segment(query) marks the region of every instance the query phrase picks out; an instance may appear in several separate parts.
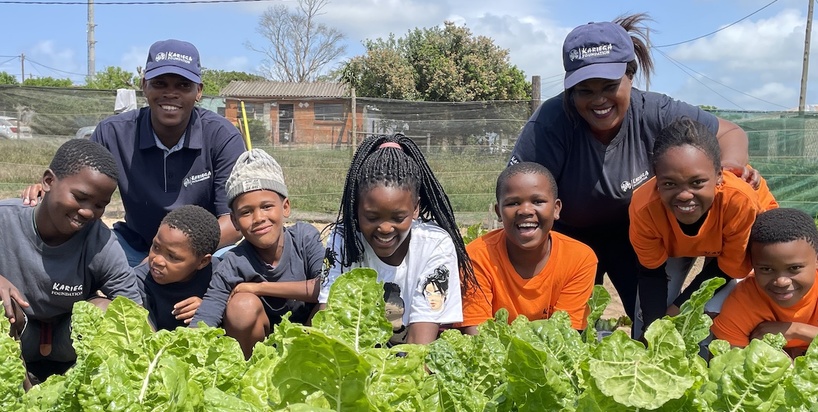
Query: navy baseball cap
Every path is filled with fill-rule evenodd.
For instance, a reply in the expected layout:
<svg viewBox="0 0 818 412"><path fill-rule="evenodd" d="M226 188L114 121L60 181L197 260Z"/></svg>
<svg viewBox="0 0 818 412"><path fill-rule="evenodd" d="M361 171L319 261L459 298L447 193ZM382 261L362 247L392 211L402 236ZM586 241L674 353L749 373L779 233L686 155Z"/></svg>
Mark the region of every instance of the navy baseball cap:
<svg viewBox="0 0 818 412"><path fill-rule="evenodd" d="M184 77L193 82L201 84L201 67L199 53L195 46L188 42L170 39L169 40L159 41L153 44L150 48L146 64L144 78L148 80L164 74L176 74Z"/></svg>
<svg viewBox="0 0 818 412"><path fill-rule="evenodd" d="M633 43L627 31L620 24L609 22L593 22L576 28L569 33L563 44L563 63L565 71L564 88L568 89L585 80L593 78L618 79L624 75L627 63L635 59L635 55Z"/></svg>

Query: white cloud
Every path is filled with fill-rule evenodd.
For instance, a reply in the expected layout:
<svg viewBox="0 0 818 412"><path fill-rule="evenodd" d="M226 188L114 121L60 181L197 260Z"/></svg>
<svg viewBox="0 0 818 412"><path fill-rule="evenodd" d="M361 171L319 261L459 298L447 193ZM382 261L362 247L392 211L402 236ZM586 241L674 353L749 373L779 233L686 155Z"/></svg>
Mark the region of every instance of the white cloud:
<svg viewBox="0 0 818 412"><path fill-rule="evenodd" d="M667 52L673 59L699 73L694 76L713 90L692 79L688 80L673 96L697 104L707 104L733 109L760 110L776 110L797 105L803 57L805 18L799 10L785 9L768 18L742 21L711 36L678 46ZM708 96L709 101L699 101L703 96ZM654 58L662 59L661 54L655 53ZM719 97L716 92L727 98Z"/></svg>
<svg viewBox="0 0 818 412"><path fill-rule="evenodd" d="M87 65L79 63L75 51L70 48L64 48L59 46L52 40L44 40L33 45L26 54L26 78L33 76L38 77L69 78L75 80L82 77L87 70Z"/></svg>

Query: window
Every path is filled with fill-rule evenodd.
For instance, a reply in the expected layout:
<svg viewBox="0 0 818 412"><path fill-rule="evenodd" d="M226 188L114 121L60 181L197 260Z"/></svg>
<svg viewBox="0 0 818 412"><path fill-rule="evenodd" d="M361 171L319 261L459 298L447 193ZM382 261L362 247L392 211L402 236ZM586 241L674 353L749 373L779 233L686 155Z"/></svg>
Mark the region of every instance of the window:
<svg viewBox="0 0 818 412"><path fill-rule="evenodd" d="M313 105L315 117L315 121L334 121L339 122L343 120L344 116L343 104L339 103L317 103Z"/></svg>

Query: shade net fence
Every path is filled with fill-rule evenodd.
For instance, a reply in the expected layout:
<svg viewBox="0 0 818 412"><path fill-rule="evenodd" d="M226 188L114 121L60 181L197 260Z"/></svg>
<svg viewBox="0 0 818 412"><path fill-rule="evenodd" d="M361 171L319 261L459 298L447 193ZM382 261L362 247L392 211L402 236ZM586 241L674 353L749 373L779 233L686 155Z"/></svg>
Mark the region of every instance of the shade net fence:
<svg viewBox="0 0 818 412"><path fill-rule="evenodd" d="M494 181L504 167L517 136L531 113L529 101L501 101L454 103L402 101L366 98L357 98L356 134L351 132L351 99L329 102L311 98L287 100L257 99L246 101L246 113L253 146L263 148L274 154L284 168L295 209L331 215L337 211L343 181L354 146L369 135L402 132L416 141L449 195L458 216L464 222L493 221ZM782 206L799 208L813 215L818 214L818 113L714 111L716 115L739 124L749 135L751 165L760 171ZM79 128L93 125L114 113L116 91L0 86L0 115L19 118L30 126L35 136L31 143L74 137ZM243 130L243 117L225 109L230 100L216 96L204 98L199 104L225 116ZM27 170L37 169L34 179L47 164L28 165L5 161L0 168ZM144 105L145 101L137 91L138 105ZM288 130L283 127L287 115L291 121ZM0 186L8 174L0 171Z"/></svg>

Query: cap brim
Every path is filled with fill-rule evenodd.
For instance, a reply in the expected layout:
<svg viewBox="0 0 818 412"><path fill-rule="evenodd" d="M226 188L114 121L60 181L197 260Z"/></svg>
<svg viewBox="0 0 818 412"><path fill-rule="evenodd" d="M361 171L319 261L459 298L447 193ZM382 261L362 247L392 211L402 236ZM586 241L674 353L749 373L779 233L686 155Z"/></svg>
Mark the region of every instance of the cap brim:
<svg viewBox="0 0 818 412"><path fill-rule="evenodd" d="M585 66L572 72L566 74L564 82L564 87L566 90L587 79L598 78L614 80L622 77L625 73L627 63L598 63Z"/></svg>
<svg viewBox="0 0 818 412"><path fill-rule="evenodd" d="M201 81L201 77L186 69L175 66L169 65L165 66L161 66L145 72L145 79L149 80L164 74L176 74L181 76L200 85Z"/></svg>

